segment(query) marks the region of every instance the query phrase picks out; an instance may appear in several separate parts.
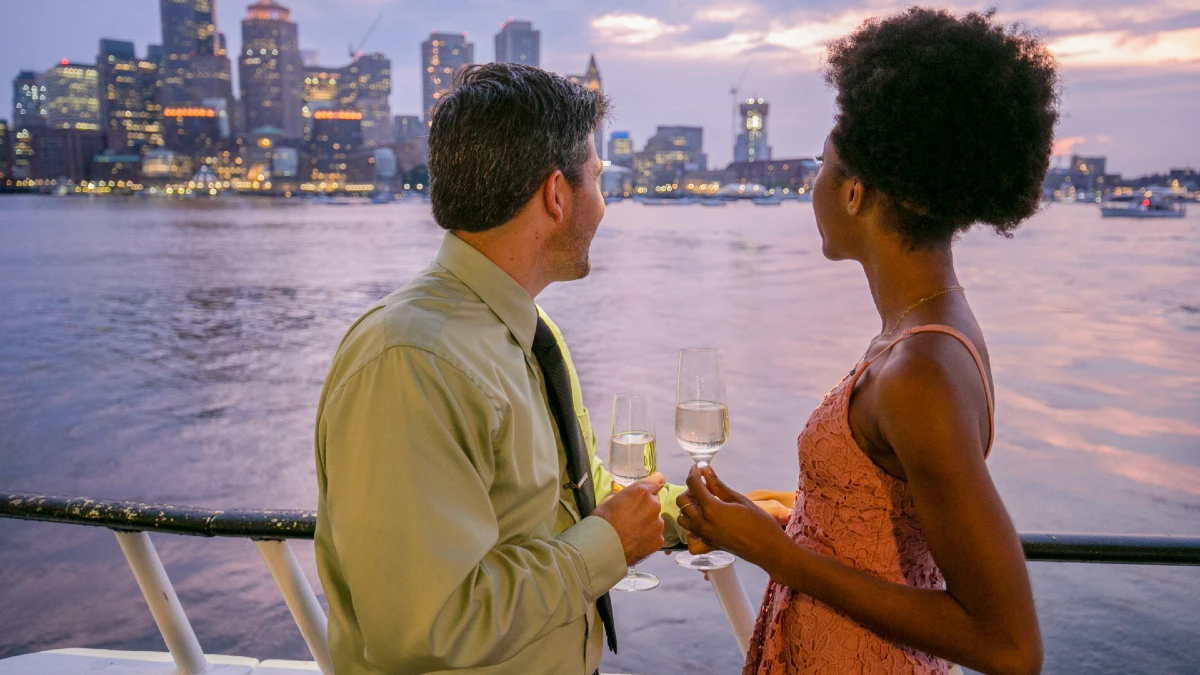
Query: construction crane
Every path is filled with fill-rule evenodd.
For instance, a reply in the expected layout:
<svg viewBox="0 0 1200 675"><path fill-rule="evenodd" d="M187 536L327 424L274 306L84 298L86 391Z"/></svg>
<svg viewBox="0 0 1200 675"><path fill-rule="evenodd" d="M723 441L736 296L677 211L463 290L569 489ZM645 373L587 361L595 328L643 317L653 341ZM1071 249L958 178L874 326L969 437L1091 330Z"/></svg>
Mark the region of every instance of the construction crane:
<svg viewBox="0 0 1200 675"><path fill-rule="evenodd" d="M731 139L734 150L736 151L737 138L739 126L738 122L739 114L739 91L754 61L748 61L741 75L735 84L731 85L730 91L732 106L732 135ZM733 159L736 159L736 153Z"/></svg>
<svg viewBox="0 0 1200 675"><path fill-rule="evenodd" d="M350 61L353 61L362 55L362 49L369 38L383 18L383 14L381 12L372 23L361 40L356 49L352 43L348 44Z"/></svg>

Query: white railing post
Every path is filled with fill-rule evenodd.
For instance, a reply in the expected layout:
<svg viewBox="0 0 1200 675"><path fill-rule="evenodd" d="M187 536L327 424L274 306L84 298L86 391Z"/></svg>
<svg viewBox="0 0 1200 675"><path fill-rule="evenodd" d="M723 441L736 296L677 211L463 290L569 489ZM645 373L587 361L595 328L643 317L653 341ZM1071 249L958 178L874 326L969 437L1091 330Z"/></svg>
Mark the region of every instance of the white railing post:
<svg viewBox="0 0 1200 675"><path fill-rule="evenodd" d="M727 619L743 657L746 655L753 630L756 616L742 587L733 564L727 567L708 571L707 575Z"/></svg>
<svg viewBox="0 0 1200 675"><path fill-rule="evenodd" d="M327 631L327 619L293 552L284 540L256 540L255 544L283 597L310 651L324 675L333 675L332 661L328 650Z"/></svg>
<svg viewBox="0 0 1200 675"><path fill-rule="evenodd" d="M181 675L197 675L206 671L208 666L200 645L147 533L143 531L133 532L113 531L140 588L169 651Z"/></svg>

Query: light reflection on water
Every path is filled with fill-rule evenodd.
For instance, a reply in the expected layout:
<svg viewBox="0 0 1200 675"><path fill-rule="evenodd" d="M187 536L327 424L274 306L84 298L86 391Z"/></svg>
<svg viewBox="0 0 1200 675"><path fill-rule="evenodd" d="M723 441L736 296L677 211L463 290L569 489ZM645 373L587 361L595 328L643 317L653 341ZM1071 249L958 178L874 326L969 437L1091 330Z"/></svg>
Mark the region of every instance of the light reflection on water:
<svg viewBox="0 0 1200 675"><path fill-rule="evenodd" d="M0 489L225 507L307 508L316 503L311 428L319 389L337 341L360 311L426 265L442 236L422 204L328 206L236 200L185 203L8 197L0 207ZM979 231L957 245L960 275L988 338L997 388L998 442L989 464L1020 530L1200 534L1200 218L1151 223L1099 219L1096 207L1062 205L1039 214L1009 241ZM716 345L726 350L733 440L713 464L733 486L792 489L796 477L795 437L817 400L849 368L879 327L859 268L823 260L808 206L790 203L778 208L612 205L593 248L594 272L584 281L552 287L539 299L568 335L599 433L607 430L611 392L636 388L651 392L662 435L661 469L678 481L689 461L668 439L677 348ZM0 657L63 645L162 650L152 620L109 532L0 519ZM1181 672L1200 660L1200 579L1192 569L1033 564L1033 575L1047 646L1047 672ZM205 649L261 657L304 658L304 645L250 543L154 537ZM616 596L622 654L605 660L607 670L644 673L735 672L740 659L715 599L702 580L658 556L640 566L664 580L659 590ZM766 579L747 567L742 578L755 601ZM315 582L311 545L300 544L301 561Z"/></svg>

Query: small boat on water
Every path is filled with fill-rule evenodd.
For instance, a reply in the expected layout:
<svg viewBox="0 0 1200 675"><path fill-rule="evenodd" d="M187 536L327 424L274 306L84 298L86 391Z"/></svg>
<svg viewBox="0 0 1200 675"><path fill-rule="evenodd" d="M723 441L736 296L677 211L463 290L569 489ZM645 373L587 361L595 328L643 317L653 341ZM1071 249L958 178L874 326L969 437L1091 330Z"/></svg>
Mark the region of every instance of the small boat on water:
<svg viewBox="0 0 1200 675"><path fill-rule="evenodd" d="M755 198L753 200L756 205L761 206L777 206L782 205L783 201L782 196L771 194L766 196Z"/></svg>
<svg viewBox="0 0 1200 675"><path fill-rule="evenodd" d="M1148 218L1182 218L1186 216L1186 206L1178 200L1161 198L1154 196L1147 196L1142 198L1113 200L1101 206L1101 214L1105 219L1114 217L1143 219Z"/></svg>

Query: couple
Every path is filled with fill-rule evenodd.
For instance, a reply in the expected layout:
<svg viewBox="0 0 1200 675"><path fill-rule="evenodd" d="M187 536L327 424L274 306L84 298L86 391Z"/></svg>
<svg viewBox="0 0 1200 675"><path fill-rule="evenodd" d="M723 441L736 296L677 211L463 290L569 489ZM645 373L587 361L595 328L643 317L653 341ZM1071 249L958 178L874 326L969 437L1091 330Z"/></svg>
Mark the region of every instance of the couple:
<svg viewBox="0 0 1200 675"><path fill-rule="evenodd" d="M1006 235L1036 210L1056 119L1057 83L1053 59L1037 39L985 16L913 8L894 17L871 20L827 48L826 80L837 90L838 111L811 194L826 257L862 264L880 317L882 331L813 413L799 438L800 485L795 495L778 493L784 512L771 514L711 473L692 470L685 487L666 485L659 474L612 494L564 337L533 300L548 284L585 277L590 244L604 213L593 133L607 113L606 97L541 70L504 63L467 67L433 113L429 139L432 215L448 232L432 265L363 315L343 338L322 391L315 435L320 498L315 552L330 611L329 646L339 674L448 672L591 675L599 664L604 638L617 649L609 591L635 562L677 540L726 549L770 574L744 673L943 673L949 660L986 673L1037 673L1041 664L1040 635L1021 546L983 462L994 439L992 388L984 339L955 275L950 243L978 221Z"/></svg>

